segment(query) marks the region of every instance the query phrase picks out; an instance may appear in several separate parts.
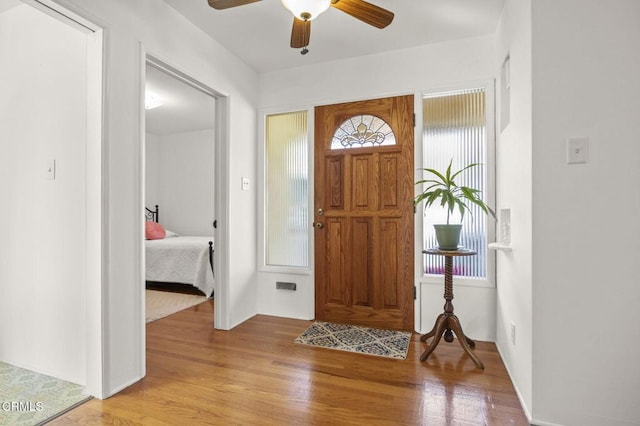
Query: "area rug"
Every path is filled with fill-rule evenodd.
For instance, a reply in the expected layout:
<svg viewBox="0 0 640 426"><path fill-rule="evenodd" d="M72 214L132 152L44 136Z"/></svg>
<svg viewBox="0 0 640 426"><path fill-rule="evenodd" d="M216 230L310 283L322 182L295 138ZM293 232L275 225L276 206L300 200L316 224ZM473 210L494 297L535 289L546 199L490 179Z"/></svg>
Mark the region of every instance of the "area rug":
<svg viewBox="0 0 640 426"><path fill-rule="evenodd" d="M0 362L0 425L23 426L31 426L44 424L91 398L89 395L83 394L83 387L75 384Z"/></svg>
<svg viewBox="0 0 640 426"><path fill-rule="evenodd" d="M351 325L316 321L293 341L297 343L332 349L399 359L406 359L411 336L410 332L380 329Z"/></svg>
<svg viewBox="0 0 640 426"><path fill-rule="evenodd" d="M198 295L178 293L166 291L146 290L146 323L154 321L203 302L207 300L207 297Z"/></svg>

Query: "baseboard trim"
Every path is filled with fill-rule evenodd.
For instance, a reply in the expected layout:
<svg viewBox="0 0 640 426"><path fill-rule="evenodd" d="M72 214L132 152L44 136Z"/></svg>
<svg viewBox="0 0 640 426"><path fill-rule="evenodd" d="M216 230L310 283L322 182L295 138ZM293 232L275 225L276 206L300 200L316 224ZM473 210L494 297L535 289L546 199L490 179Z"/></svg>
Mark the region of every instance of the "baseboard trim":
<svg viewBox="0 0 640 426"><path fill-rule="evenodd" d="M537 421L534 419L535 420L530 420L530 424L536 426L565 426L560 424L547 422L541 421Z"/></svg>
<svg viewBox="0 0 640 426"><path fill-rule="evenodd" d="M97 399L106 399L110 397L115 395L125 389L133 385L138 382L144 378L144 376L143 376L136 378L122 385L110 390L110 392L103 398L98 398L97 396Z"/></svg>
<svg viewBox="0 0 640 426"><path fill-rule="evenodd" d="M510 369L508 365L505 361L505 357L503 356L499 343L495 342L498 353L500 357L510 379L524 412L527 419L531 425L548 426L553 426L555 425L549 424L544 425L540 423L535 423L529 410L529 407L525 403L524 399L514 379ZM557 426L561 425L556 425Z"/></svg>

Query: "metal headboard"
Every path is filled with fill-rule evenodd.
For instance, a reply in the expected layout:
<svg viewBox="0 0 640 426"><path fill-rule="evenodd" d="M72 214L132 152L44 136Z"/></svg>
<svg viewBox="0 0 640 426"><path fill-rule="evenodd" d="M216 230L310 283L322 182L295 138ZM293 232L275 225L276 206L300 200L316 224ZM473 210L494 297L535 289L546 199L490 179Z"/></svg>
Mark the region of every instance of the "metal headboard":
<svg viewBox="0 0 640 426"><path fill-rule="evenodd" d="M146 207L145 208L145 217L146 221L149 221L158 222L158 214L159 210L158 205L155 205L155 210L152 210Z"/></svg>

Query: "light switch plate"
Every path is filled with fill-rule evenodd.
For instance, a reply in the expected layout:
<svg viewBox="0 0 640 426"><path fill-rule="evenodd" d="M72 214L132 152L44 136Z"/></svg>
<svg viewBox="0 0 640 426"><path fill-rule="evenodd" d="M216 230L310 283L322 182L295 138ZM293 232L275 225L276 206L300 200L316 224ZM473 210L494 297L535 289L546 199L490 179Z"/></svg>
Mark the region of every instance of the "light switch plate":
<svg viewBox="0 0 640 426"><path fill-rule="evenodd" d="M567 163L571 164L586 163L589 161L589 139L582 137L576 137L567 139Z"/></svg>
<svg viewBox="0 0 640 426"><path fill-rule="evenodd" d="M47 160L45 167L45 175L46 179L51 180L55 180L55 172L56 166L55 161L56 160L52 159L51 160Z"/></svg>
<svg viewBox="0 0 640 426"><path fill-rule="evenodd" d="M249 178L247 177L242 177L241 180L241 189L244 191L248 191L249 189Z"/></svg>

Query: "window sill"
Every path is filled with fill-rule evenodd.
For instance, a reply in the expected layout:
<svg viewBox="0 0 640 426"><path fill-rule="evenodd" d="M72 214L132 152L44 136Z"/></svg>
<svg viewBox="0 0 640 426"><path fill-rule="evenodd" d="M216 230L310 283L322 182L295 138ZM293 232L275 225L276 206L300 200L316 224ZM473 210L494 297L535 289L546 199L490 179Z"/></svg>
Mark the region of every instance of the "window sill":
<svg viewBox="0 0 640 426"><path fill-rule="evenodd" d="M486 279L480 279L458 276L454 275L453 280L454 286L458 286L480 288L484 288L493 289L496 287L494 283ZM420 279L421 284L435 285L442 286L444 282L444 275L423 274L421 280Z"/></svg>
<svg viewBox="0 0 640 426"><path fill-rule="evenodd" d="M494 242L488 244L488 248L492 250L509 252L512 251L512 247L509 245L504 243Z"/></svg>
<svg viewBox="0 0 640 426"><path fill-rule="evenodd" d="M264 265L258 269L259 272L264 273L279 273L284 274L305 275L311 275L313 271L309 268L305 267L298 267L276 266L272 266Z"/></svg>

